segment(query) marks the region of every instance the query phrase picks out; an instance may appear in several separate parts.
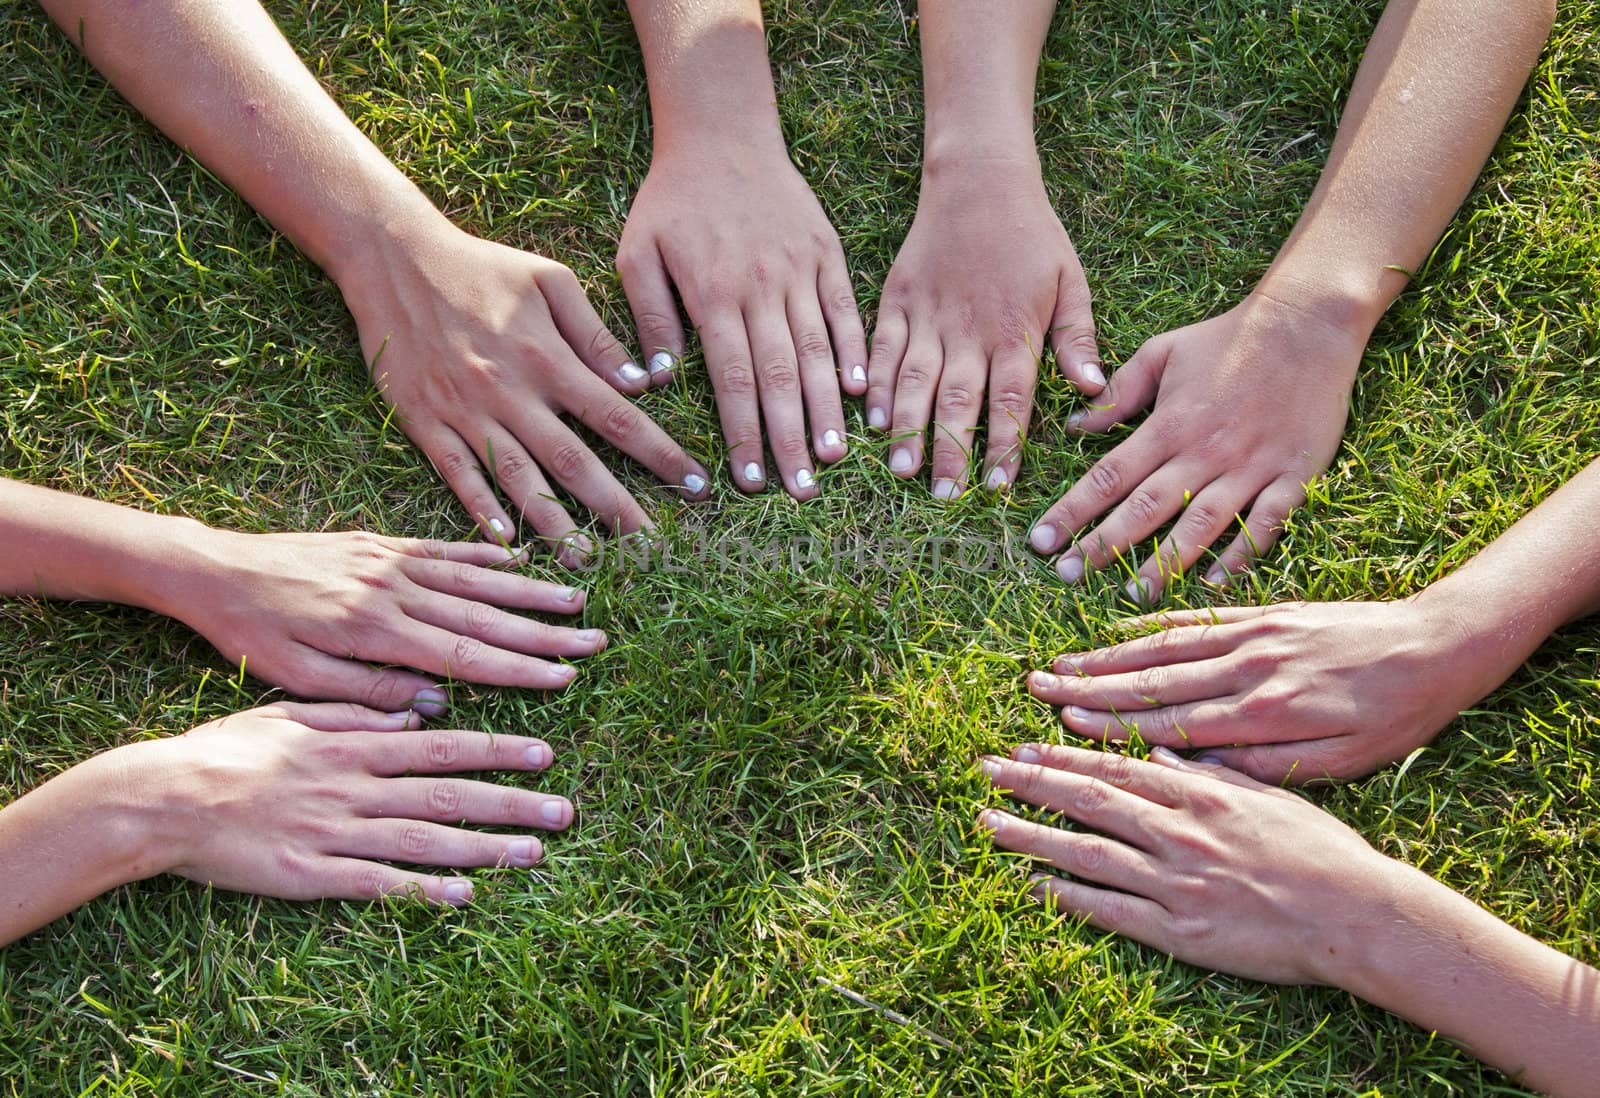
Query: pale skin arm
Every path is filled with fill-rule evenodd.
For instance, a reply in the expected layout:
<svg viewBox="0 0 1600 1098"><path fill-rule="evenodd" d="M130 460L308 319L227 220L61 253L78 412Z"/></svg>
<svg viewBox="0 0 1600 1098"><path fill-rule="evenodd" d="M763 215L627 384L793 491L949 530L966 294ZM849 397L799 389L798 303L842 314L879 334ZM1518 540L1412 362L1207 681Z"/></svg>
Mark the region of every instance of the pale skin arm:
<svg viewBox="0 0 1600 1098"><path fill-rule="evenodd" d="M919 7L926 104L924 172L916 217L886 282L873 341L866 406L869 425L891 432L890 470L901 477L914 477L923 466L927 428L932 420L932 491L936 498L956 499L972 480L998 492L1018 478L1041 354L1051 347L1065 376L1087 394L1098 394L1106 385L1098 361L1089 287L1073 246L1046 194L1034 141L1033 112L1037 66L1054 7L1053 0L925 0ZM987 413L987 449L979 469L970 469L975 430Z"/></svg>
<svg viewBox="0 0 1600 1098"><path fill-rule="evenodd" d="M654 376L666 381L686 346L675 293L700 340L716 397L734 483L744 492L762 491L770 480L762 440L771 448L779 481L791 496L804 501L820 494L816 463L831 464L843 458L848 449L840 389L859 395L867 386L865 340L840 239L810 189L789 159L780 124L758 0L629 0L649 81L653 134L652 166L633 203L619 247L617 265Z"/></svg>
<svg viewBox="0 0 1600 1098"><path fill-rule="evenodd" d="M1262 780L1302 782L1357 777L1404 757L1511 676L1557 627L1600 611L1600 554L1594 542L1594 516L1600 512L1600 462L1592 463L1460 569L1411 598L1388 602L1298 604L1152 615L1135 623L1158 626L1163 631L1124 644L1058 659L1051 674L1035 673L1028 681L1034 695L1061 707L1064 724L1084 736L1122 740L1136 731L1146 743L1205 749L1210 756Z"/></svg>
<svg viewBox="0 0 1600 1098"><path fill-rule="evenodd" d="M695 500L709 491L705 471L622 395L647 389L647 375L601 324L573 273L552 260L475 238L456 229L359 131L305 69L262 8L252 0L184 0L136 5L104 0L42 0L43 7L119 91L168 135L231 185L338 283L357 323L364 355L382 394L398 409L400 425L425 452L488 538L505 544L515 528L489 478L541 535L571 557L590 547L554 491L559 485L614 530L631 532L651 525L648 516L564 421L577 420Z"/></svg>
<svg viewBox="0 0 1600 1098"><path fill-rule="evenodd" d="M567 799L484 782L438 777L455 771L543 771L552 761L551 748L535 738L461 731L417 732L415 713L387 714L350 705L280 704L217 720L177 737L135 743L94 756L0 809L0 945L6 945L114 887L167 872L225 889L290 899L339 898L357 900L415 896L433 904L463 905L473 897L470 879L398 869L389 861L453 867L491 866L532 867L544 857L542 840L528 831L561 830L570 824L574 811ZM488 834L454 827L460 823L518 828L519 834Z"/></svg>
<svg viewBox="0 0 1600 1098"><path fill-rule="evenodd" d="M1051 828L996 809L984 811L979 823L999 846L1035 857L1065 873L1036 876L1033 893L1044 903L1194 964L1268 982L1337 986L1449 1039L1525 1085L1559 1096L1592 1095L1600 1064L1600 972L1527 937L1423 873L1380 855L1353 831L1295 794L1260 784L1225 767L1188 762L1159 747L1148 762L1102 752L1030 743L1014 750L1010 759L986 758L982 767L995 786L1095 832Z"/></svg>
<svg viewBox="0 0 1600 1098"><path fill-rule="evenodd" d="M525 558L492 544L383 538L363 533L249 535L211 528L187 518L159 516L0 478L0 594L123 603L177 618L207 638L235 666L301 696L345 700L436 717L447 706L446 680L558 690L575 680L577 668L555 660L592 655L607 643L600 630L556 627L508 611L529 610L568 615L582 611L584 595L575 588L534 580L496 565L520 565ZM402 667L374 668L368 662Z"/></svg>
<svg viewBox="0 0 1600 1098"><path fill-rule="evenodd" d="M1324 471L1338 448L1360 355L1377 321L1427 257L1491 151L1554 23L1553 0L1392 0L1379 21L1343 113L1329 161L1297 225L1257 287L1240 305L1221 316L1155 337L1114 375L1106 391L1072 421L1078 431L1103 431L1149 406L1149 416L1036 523L1030 538L1037 552L1062 555L1056 564L1063 579L1078 583L1087 572L1115 565L1137 570L1127 589L1136 602L1152 599L1171 577L1195 566L1212 543L1242 518L1245 527L1206 570L1207 580L1223 584L1275 541L1289 512L1304 500L1306 484ZM1129 554L1176 517L1169 535L1154 553Z"/></svg>

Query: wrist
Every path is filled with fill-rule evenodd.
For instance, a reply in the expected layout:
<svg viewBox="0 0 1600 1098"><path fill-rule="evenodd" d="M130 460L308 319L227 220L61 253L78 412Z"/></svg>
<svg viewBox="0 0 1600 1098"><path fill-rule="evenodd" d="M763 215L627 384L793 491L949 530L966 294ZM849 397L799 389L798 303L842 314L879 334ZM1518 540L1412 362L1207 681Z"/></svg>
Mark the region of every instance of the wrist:
<svg viewBox="0 0 1600 1098"><path fill-rule="evenodd" d="M108 571L113 589L108 596L111 601L134 606L188 623L190 609L195 600L209 555L209 544L227 534L190 518L171 516L149 516L152 522L149 530L138 536L130 537L119 547L120 565Z"/></svg>
<svg viewBox="0 0 1600 1098"><path fill-rule="evenodd" d="M1487 695L1515 672L1559 625L1560 597L1523 588L1524 576L1496 577L1469 566L1438 581L1413 598L1416 606L1437 633L1447 639L1448 649L1443 659L1462 681L1471 683L1470 697L1462 697L1461 705L1469 705Z"/></svg>
<svg viewBox="0 0 1600 1098"><path fill-rule="evenodd" d="M1043 189L1042 170L1031 127L1010 135L1001 131L977 128L953 127L936 129L930 125L925 141L923 185L936 184L948 178L980 173L997 172L1036 180Z"/></svg>
<svg viewBox="0 0 1600 1098"><path fill-rule="evenodd" d="M1389 299L1377 295L1354 279L1348 279L1332 274L1311 278L1280 271L1271 268L1251 292L1250 297L1271 302L1290 309L1326 327L1335 329L1364 346L1389 303Z"/></svg>
<svg viewBox="0 0 1600 1098"><path fill-rule="evenodd" d="M339 246L318 262L339 287L348 307L355 313L359 303L369 295L375 283L393 281L397 272L413 271L426 266L426 254L441 242L463 232L418 193L419 202L376 207L368 214L355 219L343 229Z"/></svg>
<svg viewBox="0 0 1600 1098"><path fill-rule="evenodd" d="M96 879L100 891L167 872L176 863L171 838L173 831L171 808L160 793L163 766L160 759L162 740L147 740L124 745L88 759L56 779L72 786L66 792L78 809L78 818L92 829L91 865L81 867Z"/></svg>
<svg viewBox="0 0 1600 1098"><path fill-rule="evenodd" d="M1317 983L1342 989L1369 1002L1387 1006L1388 990L1396 981L1404 980L1406 967L1416 962L1406 949L1415 939L1417 921L1426 918L1440 891L1456 899L1461 899L1418 869L1373 851L1372 863L1353 868L1342 904L1333 910L1318 941L1311 946L1312 956L1308 966Z"/></svg>

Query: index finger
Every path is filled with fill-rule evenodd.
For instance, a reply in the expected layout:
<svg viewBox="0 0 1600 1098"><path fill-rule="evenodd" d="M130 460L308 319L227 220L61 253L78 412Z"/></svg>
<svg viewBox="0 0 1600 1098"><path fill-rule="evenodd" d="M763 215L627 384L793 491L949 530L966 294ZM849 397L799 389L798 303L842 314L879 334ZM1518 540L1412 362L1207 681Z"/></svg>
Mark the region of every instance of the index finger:
<svg viewBox="0 0 1600 1098"><path fill-rule="evenodd" d="M1030 743L1019 745L1012 750L1011 757L1018 764L1092 780L1163 807L1176 807L1186 800L1184 776L1174 771L1126 755L1104 750L1091 750L1061 745Z"/></svg>
<svg viewBox="0 0 1600 1098"><path fill-rule="evenodd" d="M1110 510L1142 484L1162 463L1155 437L1143 424L1133 435L1094 464L1034 526L1030 534L1030 543L1038 553L1055 553L1094 519Z"/></svg>
<svg viewBox="0 0 1600 1098"><path fill-rule="evenodd" d="M553 751L549 744L536 738L457 730L434 731L352 732L339 738L340 749L353 749L369 761L369 770L373 775L385 777L409 773L443 773L498 770L533 771L546 769L553 762Z"/></svg>
<svg viewBox="0 0 1600 1098"><path fill-rule="evenodd" d="M691 457L649 416L630 401L603 384L584 382L570 398L564 398L564 404L583 425L647 467L663 482L678 489L681 495L692 500L704 499L709 491L709 478L706 469Z"/></svg>

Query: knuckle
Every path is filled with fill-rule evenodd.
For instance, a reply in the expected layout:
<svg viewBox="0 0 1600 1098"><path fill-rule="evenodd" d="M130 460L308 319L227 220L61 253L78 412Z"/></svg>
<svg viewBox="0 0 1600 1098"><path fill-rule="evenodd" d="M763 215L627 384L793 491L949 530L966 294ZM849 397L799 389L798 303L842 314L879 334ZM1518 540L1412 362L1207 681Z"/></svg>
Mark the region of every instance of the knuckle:
<svg viewBox="0 0 1600 1098"><path fill-rule="evenodd" d="M559 480L566 482L580 477L586 469L590 455L581 445L575 442L565 442L556 447L545 460L549 471Z"/></svg>
<svg viewBox="0 0 1600 1098"><path fill-rule="evenodd" d="M1074 794L1072 799L1075 810L1086 815L1094 815L1104 808L1110 798L1110 787L1104 782L1095 778L1090 778L1081 784Z"/></svg>
<svg viewBox="0 0 1600 1098"><path fill-rule="evenodd" d="M1030 394L1018 385L1002 384L993 391L990 398L991 410L991 421L996 415L1011 418L1020 418L1029 410Z"/></svg>
<svg viewBox="0 0 1600 1098"><path fill-rule="evenodd" d="M475 471L479 467L476 459L466 452L455 450L449 450L437 459L437 465L442 475L448 479L455 479L465 474Z"/></svg>
<svg viewBox="0 0 1600 1098"><path fill-rule="evenodd" d="M1124 477L1121 470L1116 463L1109 460L1103 460L1090 468L1086 478L1091 493L1099 500L1107 501L1117 498L1121 495Z"/></svg>
<svg viewBox="0 0 1600 1098"><path fill-rule="evenodd" d="M902 364L899 373L899 387L903 390L924 390L932 386L935 380L937 371L927 363L919 361L909 361Z"/></svg>
<svg viewBox="0 0 1600 1098"><path fill-rule="evenodd" d="M938 396L937 407L940 414L953 415L971 410L975 405L978 398L977 393L970 387L958 384L949 384L942 387Z"/></svg>
<svg viewBox="0 0 1600 1098"><path fill-rule="evenodd" d="M515 452L501 454L496 461L496 473L500 480L510 482L520 479L528 469L530 464L527 458L520 454Z"/></svg>
<svg viewBox="0 0 1600 1098"><path fill-rule="evenodd" d="M801 358L807 360L828 359L832 358L832 349L830 341L825 334L815 330L808 330L801 333L795 341L796 352Z"/></svg>
<svg viewBox="0 0 1600 1098"><path fill-rule="evenodd" d="M445 818L454 818L460 810L462 801L460 785L452 781L437 781L431 785L427 798L427 807L433 815Z"/></svg>
<svg viewBox="0 0 1600 1098"><path fill-rule="evenodd" d="M1128 496L1125 505L1130 516L1141 525L1148 525L1158 521L1160 514L1160 501L1148 489L1141 487Z"/></svg>
<svg viewBox="0 0 1600 1098"><path fill-rule="evenodd" d="M369 708L383 710L398 692L397 676L393 673L380 672L371 676L367 681L362 692L362 704Z"/></svg>
<svg viewBox="0 0 1600 1098"><path fill-rule="evenodd" d="M481 635L489 631L497 622L499 614L495 608L481 602L472 601L468 603L465 613L465 622L467 629L475 634Z"/></svg>
<svg viewBox="0 0 1600 1098"><path fill-rule="evenodd" d="M607 330L601 327L588 340L586 358L591 361L604 361L622 357L623 351L620 342Z"/></svg>
<svg viewBox="0 0 1600 1098"><path fill-rule="evenodd" d="M853 293L846 289L842 289L834 292L827 297L826 306L833 312L840 314L853 314L857 308L857 303Z"/></svg>
<svg viewBox="0 0 1600 1098"><path fill-rule="evenodd" d="M627 438L637 433L641 425L642 413L634 406L624 401L619 401L607 407L602 420L602 432L610 437Z"/></svg>
<svg viewBox="0 0 1600 1098"><path fill-rule="evenodd" d="M799 386L799 373L797 365L785 357L768 359L759 369L763 386L770 391L778 393L791 393L797 391Z"/></svg>
<svg viewBox="0 0 1600 1098"><path fill-rule="evenodd" d="M1109 860L1107 843L1097 836L1089 836L1080 841L1075 852L1076 869L1087 875L1092 875L1103 869Z"/></svg>
<svg viewBox="0 0 1600 1098"><path fill-rule="evenodd" d="M748 362L740 362L727 365L721 372L718 386L724 394L735 396L748 396L754 394L757 388L755 376Z"/></svg>
<svg viewBox="0 0 1600 1098"><path fill-rule="evenodd" d="M432 834L425 824L415 822L406 825L401 829L398 840L400 851L409 858L421 860L428 856L432 848Z"/></svg>
<svg viewBox="0 0 1600 1098"><path fill-rule="evenodd" d="M1113 787L1125 788L1131 784L1134 778L1134 763L1131 757L1125 755L1107 752L1101 756L1100 779Z"/></svg>
<svg viewBox="0 0 1600 1098"><path fill-rule="evenodd" d="M1215 506L1192 501L1186 509L1180 526L1186 533L1196 538L1202 537L1223 525L1223 515Z"/></svg>
<svg viewBox="0 0 1600 1098"><path fill-rule="evenodd" d="M635 311L635 318L640 328L647 332L663 332L670 331L677 321L677 317L646 308ZM645 347L646 353L652 353L658 348L652 347Z"/></svg>
<svg viewBox="0 0 1600 1098"><path fill-rule="evenodd" d="M463 562L457 562L452 565L451 572L451 581L453 588L459 592L471 592L480 586L482 579L481 569L477 566Z"/></svg>
<svg viewBox="0 0 1600 1098"><path fill-rule="evenodd" d="M477 666L481 659L484 646L481 641L471 637L457 637L451 647L451 666L458 668L471 669Z"/></svg>
<svg viewBox="0 0 1600 1098"><path fill-rule="evenodd" d="M788 434L773 438L771 443L773 451L777 456L794 461L802 461L809 457L808 442L803 436Z"/></svg>
<svg viewBox="0 0 1600 1098"><path fill-rule="evenodd" d="M350 881L353 891L358 895L372 898L384 896L388 893L388 880L384 871L376 866L368 866L356 871Z"/></svg>
<svg viewBox="0 0 1600 1098"><path fill-rule="evenodd" d="M1159 700L1161 694L1170 681L1170 672L1168 667L1157 665L1142 670L1136 673L1133 680L1134 691L1141 697Z"/></svg>

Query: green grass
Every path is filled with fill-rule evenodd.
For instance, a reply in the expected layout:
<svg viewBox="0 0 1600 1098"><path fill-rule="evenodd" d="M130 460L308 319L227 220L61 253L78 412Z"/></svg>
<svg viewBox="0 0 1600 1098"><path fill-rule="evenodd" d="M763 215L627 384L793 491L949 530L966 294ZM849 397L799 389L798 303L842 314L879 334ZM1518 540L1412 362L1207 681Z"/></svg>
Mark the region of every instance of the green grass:
<svg viewBox="0 0 1600 1098"><path fill-rule="evenodd" d="M1015 862L976 839L970 820L987 799L972 757L1060 729L1019 687L1020 674L1059 652L1103 642L1123 606L1115 576L1068 592L1019 543L1028 523L1111 442L1068 440L1059 428L1073 398L1048 380L1024 480L1008 501L940 506L887 473L881 446L863 438L805 508L777 495L744 500L728 487L710 390L693 358L684 380L645 405L722 479L714 502L689 509L627 471L675 537L858 539L891 546L939 535L992 540L997 567L977 572L926 557L871 565L826 558L793 566L595 572L588 618L615 638L565 698L457 688L457 724L536 732L557 745L557 766L536 785L574 797L580 818L537 872L485 871L471 911L259 901L164 879L116 891L0 954L0 1094L789 1094L1260 1095L1524 1093L1446 1043L1335 991L1274 988L1206 973L1050 916L1023 899ZM247 530L344 528L462 537L469 528L415 450L383 422L337 290L237 198L167 142L103 84L30 3L0 4L0 474ZM1375 333L1335 468L1242 599L1403 596L1465 559L1600 451L1595 138L1600 125L1600 3L1572 0L1492 162L1431 262ZM1040 139L1052 194L1089 270L1107 351L1120 361L1150 335L1226 307L1258 276L1310 191L1380 3L1087 2L1062 5L1041 77ZM578 269L620 333L630 329L611 261L628 202L649 164L643 73L622 2L281 3L272 11L349 113L454 217L481 234L555 255ZM1570 628L1406 769L1315 796L1388 852L1420 864L1521 928L1593 963L1600 959L1600 796L1595 783L1600 636L1593 621ZM0 603L0 799L13 797L98 748L182 728L264 699L185 628L129 609ZM785 1L768 7L782 113L796 159L836 221L870 308L914 209L922 127L914 27L903 3ZM1197 584L1174 592L1182 604L1212 600Z"/></svg>

